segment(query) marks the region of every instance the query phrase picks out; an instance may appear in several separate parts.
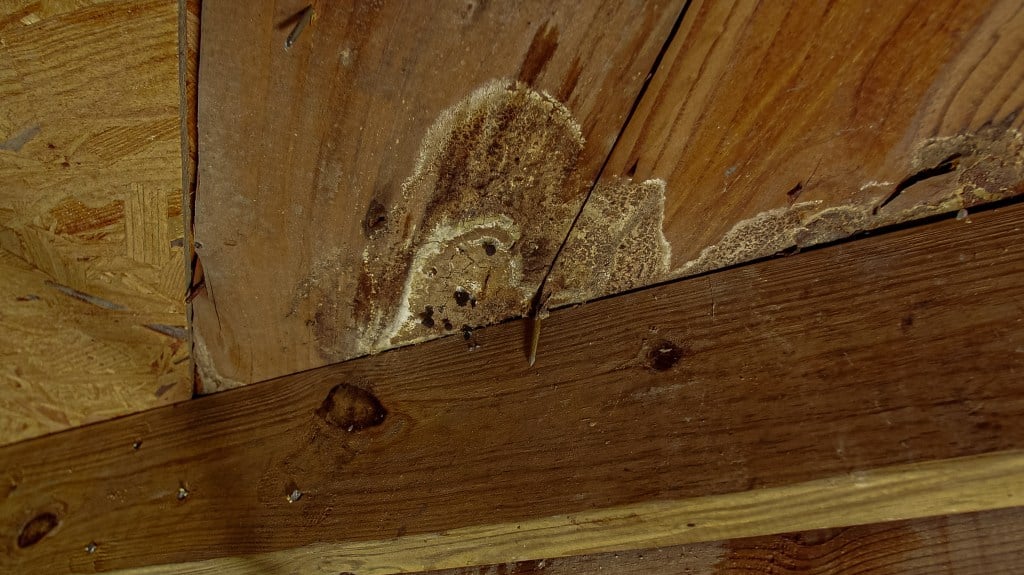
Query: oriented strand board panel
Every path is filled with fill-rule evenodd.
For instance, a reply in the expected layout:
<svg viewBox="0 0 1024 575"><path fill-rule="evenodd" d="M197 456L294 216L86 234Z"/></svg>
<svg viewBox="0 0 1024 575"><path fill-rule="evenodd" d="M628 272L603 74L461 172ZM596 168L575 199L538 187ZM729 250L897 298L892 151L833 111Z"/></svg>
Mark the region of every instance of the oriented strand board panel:
<svg viewBox="0 0 1024 575"><path fill-rule="evenodd" d="M906 575L977 575L1016 574L1024 571L1024 555L1020 552L1024 537L1024 508L1011 509L848 527L843 527L709 543L572 557L532 560L431 572L430 575L672 575L757 575L775 572L813 574L855 573L865 575L889 575L895 573Z"/></svg>
<svg viewBox="0 0 1024 575"><path fill-rule="evenodd" d="M1016 0L849 2L751 1L727 2L695 0L690 7L576 226L550 282L551 305L570 303L752 260L784 250L832 241L864 230L967 207L1024 191L1024 115L1024 5Z"/></svg>
<svg viewBox="0 0 1024 575"><path fill-rule="evenodd" d="M8 2L0 6L0 204L0 410L0 443L12 442L177 401L192 396L184 305L185 268L182 257L181 168L178 104L177 3L159 0L111 2Z"/></svg>
<svg viewBox="0 0 1024 575"><path fill-rule="evenodd" d="M195 214L196 251L205 276L194 300L195 352L204 391L212 391L303 370L525 314L683 7L683 0L571 1L315 2L309 12L305 0L243 3L222 0L203 3L199 98L199 183Z"/></svg>
<svg viewBox="0 0 1024 575"><path fill-rule="evenodd" d="M208 561L205 571L223 573L217 558L260 555L228 564L261 565L263 555L313 545L301 565L279 555L265 560L293 571L378 573L400 560L404 570L459 566L452 560L518 548L528 543L538 557L612 549L639 542L645 547L1024 504L1024 383L1024 324L1019 318L1024 294L1024 203L972 215L971 222L949 220L716 273L552 313L545 323L537 365L530 369L521 355L524 322L511 322L323 368L0 449L0 571L57 573Z"/></svg>

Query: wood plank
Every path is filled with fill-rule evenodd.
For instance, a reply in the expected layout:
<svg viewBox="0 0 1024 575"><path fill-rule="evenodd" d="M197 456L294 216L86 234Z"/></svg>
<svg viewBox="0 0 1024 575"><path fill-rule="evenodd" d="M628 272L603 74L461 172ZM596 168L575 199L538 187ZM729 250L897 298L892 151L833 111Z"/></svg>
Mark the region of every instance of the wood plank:
<svg viewBox="0 0 1024 575"><path fill-rule="evenodd" d="M537 290L683 6L683 0L471 2L314 3L311 19L304 19L305 0L281 0L266 3L206 2L203 7L199 97L199 189L196 205L196 245L206 282L194 301L195 351L204 391L214 391L309 368L525 314ZM286 43L299 22L308 22L290 47Z"/></svg>
<svg viewBox="0 0 1024 575"><path fill-rule="evenodd" d="M584 511L572 514L448 530L440 533L401 536L383 540L315 544L286 551L117 571L123 575L228 574L275 572L332 574L342 571L371 575L544 558L605 551L613 552L793 530L807 530L844 523L872 522L1020 505L1024 498L1018 479L1024 469L1023 451L1016 451L890 467L785 486L683 500L665 500Z"/></svg>
<svg viewBox="0 0 1024 575"><path fill-rule="evenodd" d="M5 2L0 9L0 182L0 324L0 445L185 399L192 395L185 336L184 267L180 242L182 235L177 69L177 11L173 2L156 0L104 2Z"/></svg>
<svg viewBox="0 0 1024 575"><path fill-rule="evenodd" d="M430 575L535 575L591 575L610 573L621 575L738 574L771 573L779 569L810 574L838 573L927 575L944 574L972 575L1015 574L1024 570L1024 555L1020 551L1024 536L1024 509L1019 508L850 527L844 527L717 542L564 558L545 559L435 571Z"/></svg>
<svg viewBox="0 0 1024 575"><path fill-rule="evenodd" d="M1024 281L1023 205L977 214L971 222L950 220L718 273L553 313L541 340L543 354L531 370L521 358L521 321L426 343L0 449L0 485L8 486L0 504L0 568L15 571L105 570L269 552L319 543L377 541L485 524L570 515L592 510L728 494L751 493L850 474L850 490L871 498L868 523L921 508L916 498L856 487L862 472L877 468L1024 448L1023 323L1019 321ZM1016 492L956 485L974 469L997 482L1016 477L1019 455L1009 454L994 467L968 462L926 477L929 486L953 488L955 500L932 513L951 513L986 497L1016 506ZM18 548L14 542L31 519L53 513L60 527L32 547ZM823 519L840 524L849 510L831 511ZM825 488L812 504L839 496ZM82 552L93 541L99 551Z"/></svg>
<svg viewBox="0 0 1024 575"><path fill-rule="evenodd" d="M551 306L572 303L846 237L861 231L971 206L1024 192L1024 117L1019 113L1024 103L1024 7L1016 0L961 2L955 0L878 2L721 2L694 0L630 123L624 131L550 280Z"/></svg>

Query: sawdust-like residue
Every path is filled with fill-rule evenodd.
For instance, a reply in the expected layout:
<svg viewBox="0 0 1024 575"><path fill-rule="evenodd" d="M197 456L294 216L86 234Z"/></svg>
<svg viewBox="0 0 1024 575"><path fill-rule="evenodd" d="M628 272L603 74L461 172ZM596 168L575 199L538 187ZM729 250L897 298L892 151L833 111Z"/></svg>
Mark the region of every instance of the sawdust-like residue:
<svg viewBox="0 0 1024 575"><path fill-rule="evenodd" d="M803 202L784 208L773 209L739 222L716 243L705 248L698 257L673 270L665 279L693 275L769 256L788 249L806 247L842 239L863 231L949 212L1016 195L1024 191L1024 136L1017 130L992 126L975 133L927 139L917 147L904 180L898 183L873 181L859 187L861 191L870 190L876 195L850 205L828 206L821 201Z"/></svg>
<svg viewBox="0 0 1024 575"><path fill-rule="evenodd" d="M612 178L597 184L568 239L548 281L550 296L545 304L552 306L580 302L646 285L664 277L669 270L671 250L662 230L665 196L665 181L652 180L636 183L627 178Z"/></svg>
<svg viewBox="0 0 1024 575"><path fill-rule="evenodd" d="M198 330L192 330L192 345L191 350L197 378L197 386L203 394L208 394L244 386L246 382L240 381L221 375L216 371L213 357Z"/></svg>
<svg viewBox="0 0 1024 575"><path fill-rule="evenodd" d="M526 314L532 298L582 202L583 191L576 167L583 143L580 127L567 109L554 98L513 80L491 81L443 113L425 135L412 174L403 182L401 200L388 208L385 197L372 200L362 225L367 244L354 275L358 278L349 314L332 303L340 297L322 277L313 283L326 286L317 295L328 309L315 322L313 332L323 356L356 355L457 332L465 325L483 325Z"/></svg>

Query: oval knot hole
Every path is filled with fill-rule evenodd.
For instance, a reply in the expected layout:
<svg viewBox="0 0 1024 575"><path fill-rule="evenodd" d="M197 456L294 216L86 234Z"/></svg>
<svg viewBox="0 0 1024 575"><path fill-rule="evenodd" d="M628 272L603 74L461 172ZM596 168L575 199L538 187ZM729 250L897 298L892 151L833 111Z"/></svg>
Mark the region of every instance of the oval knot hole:
<svg viewBox="0 0 1024 575"><path fill-rule="evenodd" d="M338 384L330 392L316 413L329 424L347 431L357 431L382 424L388 412L375 396L362 388L347 384Z"/></svg>
<svg viewBox="0 0 1024 575"><path fill-rule="evenodd" d="M58 525L59 521L56 515L52 513L43 513L28 521L21 531L17 539L17 544L19 548L27 548L37 543L41 540Z"/></svg>
<svg viewBox="0 0 1024 575"><path fill-rule="evenodd" d="M649 364L652 369L659 371L665 371L674 367L684 355L684 351L677 345L667 340L661 340L654 345L648 355Z"/></svg>

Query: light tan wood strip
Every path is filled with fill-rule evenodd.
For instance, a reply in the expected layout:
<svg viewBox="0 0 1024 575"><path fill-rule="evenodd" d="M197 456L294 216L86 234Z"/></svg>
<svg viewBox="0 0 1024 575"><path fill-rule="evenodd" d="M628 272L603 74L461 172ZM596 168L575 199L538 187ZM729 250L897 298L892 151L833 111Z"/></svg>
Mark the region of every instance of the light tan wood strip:
<svg viewBox="0 0 1024 575"><path fill-rule="evenodd" d="M815 530L768 536L561 558L533 560L429 572L433 575L593 575L611 573L622 575L730 575L771 573L780 569L810 574L855 573L866 575L933 575L937 574L982 575L1019 573L1024 566L1024 557L1019 550L1024 537L1024 507L1006 509L921 519Z"/></svg>

